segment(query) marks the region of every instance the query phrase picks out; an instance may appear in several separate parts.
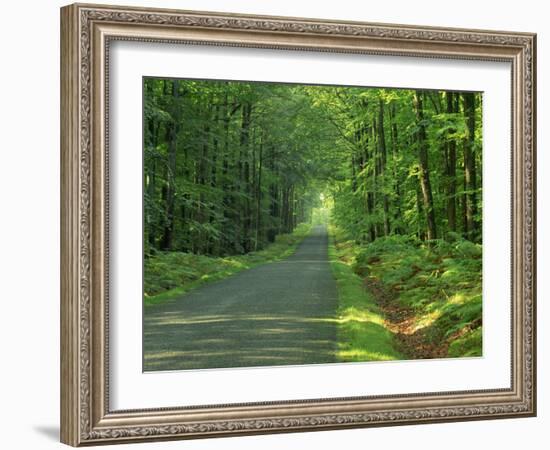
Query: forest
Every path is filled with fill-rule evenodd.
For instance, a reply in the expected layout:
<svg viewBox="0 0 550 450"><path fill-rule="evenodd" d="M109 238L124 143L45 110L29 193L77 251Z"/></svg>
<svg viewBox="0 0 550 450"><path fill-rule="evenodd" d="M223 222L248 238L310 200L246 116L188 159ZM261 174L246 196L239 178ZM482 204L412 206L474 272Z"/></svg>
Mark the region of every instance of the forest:
<svg viewBox="0 0 550 450"><path fill-rule="evenodd" d="M481 354L482 139L482 93L210 80L145 78L143 84L144 129L143 133L144 169L143 178L144 220L144 296L146 303L176 296L207 281L220 279L258 264L279 260L291 254L314 224L328 224L331 262L344 265L373 299L372 310L381 316L385 329L397 343L395 353L410 357L477 356ZM365 358L351 351L347 342L349 360ZM342 297L342 280L335 274ZM342 331L348 338L352 330Z"/></svg>

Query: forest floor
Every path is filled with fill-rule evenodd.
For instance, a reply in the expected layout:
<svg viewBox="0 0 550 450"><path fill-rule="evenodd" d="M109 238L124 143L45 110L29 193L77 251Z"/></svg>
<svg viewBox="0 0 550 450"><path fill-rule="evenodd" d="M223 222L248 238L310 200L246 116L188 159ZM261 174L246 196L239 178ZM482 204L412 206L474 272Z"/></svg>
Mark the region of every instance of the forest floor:
<svg viewBox="0 0 550 450"><path fill-rule="evenodd" d="M373 243L362 246L344 238L337 229L332 229L335 253L340 261L359 279L367 300L362 304L383 318L379 323L393 337L395 350L406 359L420 359L481 356L482 352L481 246L464 240L458 240L452 243L439 241L427 246L408 238L396 236L379 239Z"/></svg>
<svg viewBox="0 0 550 450"><path fill-rule="evenodd" d="M182 296L144 307L144 367L145 371L310 364L337 362L337 322L335 318L338 305L338 289L332 274L327 251L328 237L326 226L316 226L301 243L292 255L281 261L258 265L217 282L203 285Z"/></svg>
<svg viewBox="0 0 550 450"><path fill-rule="evenodd" d="M336 321L338 325L338 360L344 362L359 362L403 359L401 354L397 349L392 332L388 327L383 309L379 305L375 292L366 288L362 278L354 272L350 264L349 253L350 246L344 246L336 240L333 231L330 235L329 253L332 271L337 283L339 300Z"/></svg>
<svg viewBox="0 0 550 450"><path fill-rule="evenodd" d="M221 274L215 283L216 273L187 284L183 295L172 289L161 301L145 303L144 318L144 367L145 371L310 364L473 356L481 356L481 246L462 240L451 243L443 241L427 245L408 237L391 236L363 246L345 239L337 228L331 227L330 237L326 226L320 225L309 231L309 227L279 240L274 249L267 249L264 254L235 257L240 264ZM187 259L182 264L170 266L172 271L190 270ZM190 267L201 274L200 263ZM278 260L263 264L269 257Z"/></svg>

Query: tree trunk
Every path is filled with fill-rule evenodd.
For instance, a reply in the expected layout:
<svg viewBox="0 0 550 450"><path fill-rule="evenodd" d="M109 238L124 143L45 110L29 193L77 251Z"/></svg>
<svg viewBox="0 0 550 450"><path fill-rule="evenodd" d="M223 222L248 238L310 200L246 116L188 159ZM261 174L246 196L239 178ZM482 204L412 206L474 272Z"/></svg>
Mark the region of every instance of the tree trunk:
<svg viewBox="0 0 550 450"><path fill-rule="evenodd" d="M161 125L151 118L149 121L149 128L150 140L149 144L153 154L150 158L150 162L147 171L146 190L149 204L153 204L156 203L156 173L157 169L156 160L156 149L158 145L160 126ZM156 238L155 233L157 218L154 212L157 208L153 208L152 212L149 207L148 213L145 218L146 219L147 239L150 247L156 248Z"/></svg>
<svg viewBox="0 0 550 450"><path fill-rule="evenodd" d="M256 222L255 226L256 230L256 234L254 246L254 250L257 251L260 238L261 218L261 208L262 192L261 188L262 178L263 151L263 140L261 140L259 145L258 166L258 175L256 187Z"/></svg>
<svg viewBox="0 0 550 450"><path fill-rule="evenodd" d="M279 203L278 199L279 187L277 181L271 181L269 188L270 210L270 224L267 235L268 242L274 242L276 236L278 231L279 209ZM274 176L274 180L279 179L278 174L274 144L270 144L270 149L271 155L269 159L269 167L270 171Z"/></svg>
<svg viewBox="0 0 550 450"><path fill-rule="evenodd" d="M472 93L463 93L464 107L464 113L467 127L467 132L464 144L464 176L467 193L466 194L466 216L467 230L466 237L472 240L476 239L478 233L476 220L477 208L476 188L477 190L475 159L475 95Z"/></svg>
<svg viewBox="0 0 550 450"><path fill-rule="evenodd" d="M457 228L456 219L456 152L456 142L454 138L447 137L447 159L446 163L447 169L446 173L447 177L447 213L449 231L456 232ZM447 107L446 112L449 114L456 113L455 106L454 97L452 92L446 92L446 97ZM456 130L453 129L449 130L449 134L453 134Z"/></svg>
<svg viewBox="0 0 550 450"><path fill-rule="evenodd" d="M365 171L365 177L367 186L366 199L366 208L370 223L368 229L368 234L370 242L373 242L376 238L376 229L372 220L371 216L374 215L374 209L375 205L374 202L375 198L372 191L372 187L368 188L368 181L372 171L374 174L374 168L369 170ZM369 152L370 139L372 139L372 128L367 128L365 132L365 137L363 140L364 155L365 165L368 164L370 158L374 157L374 152Z"/></svg>
<svg viewBox="0 0 550 450"><path fill-rule="evenodd" d="M207 178L209 173L208 167L209 157L210 116L210 112L208 111L203 133L203 138L202 153L198 169L198 185L205 186L209 183ZM205 210L205 206L206 202L204 190L202 188L199 192L199 200L197 210L197 221L201 224L206 223L209 219L208 211ZM208 237L199 228L196 239L194 239L196 252L202 254L207 252L209 241Z"/></svg>
<svg viewBox="0 0 550 450"><path fill-rule="evenodd" d="M422 195L420 187L420 183L415 185L416 194L416 198L417 220L417 235L419 239L423 241L426 237L425 235L423 223L426 217L424 213L422 202Z"/></svg>
<svg viewBox="0 0 550 450"><path fill-rule="evenodd" d="M165 191L165 212L166 218L161 245L162 250L172 250L173 246L174 224L175 191L176 165L177 141L179 123L178 105L179 91L177 81L172 81L173 113L173 119L167 127L166 132L166 139L168 142L167 180Z"/></svg>
<svg viewBox="0 0 550 450"><path fill-rule="evenodd" d="M371 171L372 183L370 191L371 195L371 212L376 218L378 198L377 192L378 186L377 179L380 172L380 165L379 154L377 146L377 125L375 117L373 117L371 132L372 150L371 156L373 161L373 170ZM371 237L374 242L380 234L379 225L377 220L371 223Z"/></svg>
<svg viewBox="0 0 550 450"><path fill-rule="evenodd" d="M421 91L415 91L414 100L414 106L416 114L418 130L417 134L419 169L419 177L423 203L423 208L426 216L427 234L427 239L432 240L437 238L433 196L430 182L428 158L428 150L426 132L426 126L424 120L424 115L422 98L423 94Z"/></svg>
<svg viewBox="0 0 550 450"><path fill-rule="evenodd" d="M241 129L240 138L240 149L238 161L239 181L239 195L245 194L248 189L248 170L249 172L248 160L250 133L251 105L245 102L242 107ZM249 245L248 218L248 213L247 200L241 200L239 207L239 218L237 226L238 230L238 238L237 242L240 242L243 253L249 252L248 243Z"/></svg>
<svg viewBox="0 0 550 450"><path fill-rule="evenodd" d="M395 195L395 220L400 221L402 217L401 210L401 200L400 183L398 178L398 174L396 169L397 165L398 145L398 132L396 120L395 103L392 102L390 109L391 135L391 139L392 165L393 169L392 173L393 177L393 184ZM399 234L403 233L400 225L395 227L395 232Z"/></svg>
<svg viewBox="0 0 550 450"><path fill-rule="evenodd" d="M380 155L380 170L382 181L382 194L384 217L384 235L389 237L390 231L389 206L388 194L385 191L385 172L387 161L387 156L384 127L384 102L380 98L379 103L378 135L378 147Z"/></svg>

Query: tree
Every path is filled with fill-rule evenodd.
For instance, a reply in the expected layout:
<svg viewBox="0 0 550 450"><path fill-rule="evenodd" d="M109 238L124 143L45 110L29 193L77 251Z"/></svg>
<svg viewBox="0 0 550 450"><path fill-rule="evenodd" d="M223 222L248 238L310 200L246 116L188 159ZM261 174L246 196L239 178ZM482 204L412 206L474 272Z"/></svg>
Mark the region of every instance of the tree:
<svg viewBox="0 0 550 450"><path fill-rule="evenodd" d="M146 254L162 251L175 251L217 256L246 253L259 250L275 240L279 234L292 232L299 223L311 219L313 209L320 205L320 197L331 198L331 219L358 243L367 243L392 234L414 235L430 241L457 231L478 243L480 239L481 184L478 178L481 166L481 94L350 87L291 85L226 81L175 80L146 78L144 90L144 209Z"/></svg>
<svg viewBox="0 0 550 450"><path fill-rule="evenodd" d="M471 93L463 93L464 111L467 127L464 142L464 183L466 192L465 199L465 237L469 237L474 238L478 233L478 225L476 220L477 208L476 192L477 188L476 171L475 142L475 94Z"/></svg>
<svg viewBox="0 0 550 450"><path fill-rule="evenodd" d="M423 203L423 208L425 215L427 226L427 239L430 240L437 238L433 196L431 185L428 158L428 152L426 132L426 125L424 117L423 104L423 91L415 91L414 98L414 105L417 121L417 145L418 149L419 177Z"/></svg>

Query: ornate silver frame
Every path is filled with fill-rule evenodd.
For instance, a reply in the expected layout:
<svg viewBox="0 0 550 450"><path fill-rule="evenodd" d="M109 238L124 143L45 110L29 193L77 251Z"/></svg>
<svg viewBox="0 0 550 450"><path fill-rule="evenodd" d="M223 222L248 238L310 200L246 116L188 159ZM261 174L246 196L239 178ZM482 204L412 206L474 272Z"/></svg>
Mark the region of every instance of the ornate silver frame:
<svg viewBox="0 0 550 450"><path fill-rule="evenodd" d="M459 29L453 29L275 17L76 4L61 9L61 297L61 441L74 446L152 440L222 436L481 419L532 416L536 414L535 263L536 259L535 164L535 130L536 38L535 34ZM508 61L512 67L512 292L512 384L509 389L438 393L414 393L403 395L277 402L152 410L110 411L108 394L108 316L107 225L108 199L106 195L108 151L107 93L109 42L117 40L128 40L209 44L213 45L446 58Z"/></svg>

